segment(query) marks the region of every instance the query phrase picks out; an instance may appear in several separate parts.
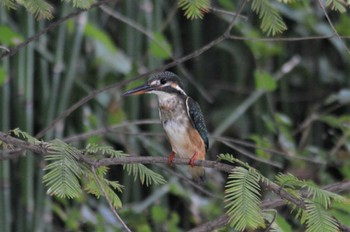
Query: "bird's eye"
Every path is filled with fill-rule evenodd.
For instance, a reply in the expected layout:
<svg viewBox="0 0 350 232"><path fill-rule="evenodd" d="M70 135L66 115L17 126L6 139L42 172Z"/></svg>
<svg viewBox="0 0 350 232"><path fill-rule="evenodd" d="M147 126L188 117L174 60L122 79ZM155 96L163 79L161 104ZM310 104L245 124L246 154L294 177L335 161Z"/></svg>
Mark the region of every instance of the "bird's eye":
<svg viewBox="0 0 350 232"><path fill-rule="evenodd" d="M160 81L161 84L163 85L168 81L164 78L162 78Z"/></svg>

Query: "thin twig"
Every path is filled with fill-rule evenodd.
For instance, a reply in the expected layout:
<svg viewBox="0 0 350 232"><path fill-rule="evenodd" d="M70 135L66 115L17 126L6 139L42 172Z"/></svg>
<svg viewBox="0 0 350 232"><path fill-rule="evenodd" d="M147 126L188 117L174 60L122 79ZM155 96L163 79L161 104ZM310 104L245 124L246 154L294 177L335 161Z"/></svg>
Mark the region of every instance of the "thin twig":
<svg viewBox="0 0 350 232"><path fill-rule="evenodd" d="M249 153L249 152L242 148L239 148L236 144L236 146L226 141L219 140L219 142L220 142L228 147L233 148L231 149L235 150L241 154L249 158L258 162L270 165L277 168L282 169L282 164L274 162L273 161L261 158Z"/></svg>
<svg viewBox="0 0 350 232"><path fill-rule="evenodd" d="M80 9L67 15L68 16L63 17L56 21L50 24L45 28L14 47L4 50L6 51L0 54L0 59L4 58L8 56L11 56L15 54L21 49L25 47L30 43L38 39L49 31L55 28L63 23L69 19L70 19L84 12L102 5L112 0L102 0L91 5L91 7L87 9Z"/></svg>
<svg viewBox="0 0 350 232"><path fill-rule="evenodd" d="M233 144L241 145L242 146L249 147L257 149L262 150L265 152L267 152L273 155L277 155L285 159L291 160L295 159L296 160L301 160L312 163L320 165L325 165L326 163L327 162L315 160L311 158L301 156L297 155L290 156L288 153L269 148L264 147L253 144L255 143L248 142L240 139L236 139L229 137L220 136L216 137L210 137L218 141L227 141Z"/></svg>
<svg viewBox="0 0 350 232"><path fill-rule="evenodd" d="M132 28L143 34L149 39L156 43L164 52L168 53L169 57L175 62L177 58L171 52L171 51L164 46L164 44L157 40L153 32L148 30L141 25L129 18L123 15L116 11L114 11L110 8L102 5L100 8L102 10L107 14L116 19L126 24ZM178 65L180 69L185 75L185 76L189 81L201 94L208 102L212 102L213 101L209 93L200 83L196 83L189 73L181 63L178 64Z"/></svg>
<svg viewBox="0 0 350 232"><path fill-rule="evenodd" d="M231 35L229 37L229 39L236 40L247 41L266 42L294 42L312 40L322 40L331 39L337 37L337 36L332 34L333 35L318 35L312 36L294 37L290 37L286 38L282 37L273 38L267 37L259 37L261 38L255 37L250 37ZM350 38L350 36L341 36L339 35L338 37L342 39L346 39L349 40Z"/></svg>
<svg viewBox="0 0 350 232"><path fill-rule="evenodd" d="M214 7L210 7L209 9L213 12L223 14L232 16L236 16L237 14L237 13L229 11ZM244 21L248 21L248 17L247 16L239 15L238 17L244 20Z"/></svg>
<svg viewBox="0 0 350 232"><path fill-rule="evenodd" d="M335 36L340 40L342 44L349 54L350 54L350 50L349 49L342 39L340 37L329 16L325 8L324 4L322 0L318 0L318 2L328 22Z"/></svg>
<svg viewBox="0 0 350 232"><path fill-rule="evenodd" d="M88 95L84 97L70 107L53 120L49 125L36 134L35 138L40 138L46 134L50 130L55 127L57 123L67 117L78 108L91 100L101 93L116 87L120 87L134 81L150 75L157 72L165 70L178 65L179 64L199 56L221 42L229 38L230 34L229 34L237 19L239 14L243 8L244 4L245 4L246 0L242 4L239 10L228 27L222 35L200 48L182 57L160 67L154 69L142 74L127 80L117 83L112 84L98 90L94 90Z"/></svg>
<svg viewBox="0 0 350 232"><path fill-rule="evenodd" d="M96 173L95 167L93 165L92 167L92 171L94 175L94 177L99 187L106 199L109 205L109 206L117 220L120 222L124 229L124 231L131 232L131 231L126 224L119 215L116 210L113 206L113 205L106 192L102 186L102 185Z"/></svg>

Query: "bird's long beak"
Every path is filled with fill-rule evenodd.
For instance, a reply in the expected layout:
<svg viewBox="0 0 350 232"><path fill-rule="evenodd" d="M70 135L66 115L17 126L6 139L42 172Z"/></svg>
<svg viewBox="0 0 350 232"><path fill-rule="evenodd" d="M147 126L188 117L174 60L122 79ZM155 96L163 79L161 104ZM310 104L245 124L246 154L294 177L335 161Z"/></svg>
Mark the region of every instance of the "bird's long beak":
<svg viewBox="0 0 350 232"><path fill-rule="evenodd" d="M123 96L138 95L146 93L152 90L154 90L154 87L149 85L146 83L133 89L129 90L126 92L121 95Z"/></svg>

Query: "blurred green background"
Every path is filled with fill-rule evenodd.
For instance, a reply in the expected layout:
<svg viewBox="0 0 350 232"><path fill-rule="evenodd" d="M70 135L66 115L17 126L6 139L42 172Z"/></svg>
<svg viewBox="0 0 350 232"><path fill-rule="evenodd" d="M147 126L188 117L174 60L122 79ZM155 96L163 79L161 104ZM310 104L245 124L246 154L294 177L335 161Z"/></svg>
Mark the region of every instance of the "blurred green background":
<svg viewBox="0 0 350 232"><path fill-rule="evenodd" d="M224 40L201 55L169 69L182 77L187 93L201 105L210 135L211 146L206 159L215 160L220 153L230 153L261 171L266 177L273 178L278 172L291 173L302 179L309 179L322 186L350 178L350 118L349 114L350 90L350 57L344 45L350 46L348 40L335 38L317 39L312 36L332 36L333 31L316 1L304 0L286 4L279 1L270 1L280 13L288 29L274 37L269 37L261 31L259 18L247 3L230 34L240 37ZM106 86L128 80L196 50L223 34L233 16L227 12L237 12L239 1L218 0L212 2L212 9L201 19L188 20L175 1L150 0L112 1L100 8L95 7L72 18L44 34L11 56L0 59L0 130L5 132L16 127L33 135L50 125L55 118L80 99ZM1 158L0 165L0 231L119 231L121 227L114 217L104 199L97 199L85 193L78 199L70 200L47 196L42 180L44 163L42 157L27 152L23 155L14 155L9 159ZM167 156L170 152L170 147L158 122L157 100L155 96L140 96L123 99L120 95L125 90L142 83L145 79L140 80L102 92L58 123L42 137L43 140L64 139L80 149L88 143L105 144L134 155ZM125 185L121 198L124 206L118 212L133 231L184 231L222 215L225 211L222 199L227 175L207 168L207 181L202 187L205 191L193 187L183 176L188 176L187 167L154 166L149 167L163 175L168 182L164 185L145 187L123 172L121 167L112 167L108 177ZM38 20L22 7L12 10L0 3L0 50L17 45L55 21L77 10L70 3L53 1L53 20ZM350 14L326 9L338 33L343 36L350 36ZM302 231L306 228L297 223L287 207L279 207L277 222L284 231ZM332 209L339 220L348 225L349 211ZM276 38L272 40L259 41L252 38ZM91 131L91 136L79 136ZM279 38L291 38L287 42ZM267 192L265 198L272 197ZM292 41L296 37L304 38Z"/></svg>

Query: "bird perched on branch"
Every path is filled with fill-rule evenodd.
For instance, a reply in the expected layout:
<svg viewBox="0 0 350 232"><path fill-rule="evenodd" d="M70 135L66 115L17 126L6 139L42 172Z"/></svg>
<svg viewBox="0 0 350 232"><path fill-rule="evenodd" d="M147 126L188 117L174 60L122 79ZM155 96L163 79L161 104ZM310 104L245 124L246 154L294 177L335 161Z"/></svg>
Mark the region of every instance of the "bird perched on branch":
<svg viewBox="0 0 350 232"><path fill-rule="evenodd" d="M183 86L179 77L173 73L167 71L152 75L146 83L140 86L130 90L124 93L123 96L136 95L149 93L156 94L158 98L159 113L161 122L172 148L172 151L169 156L168 160L171 165L176 154L181 158L189 158L190 170L194 181L199 182L204 181L205 175L204 168L200 166L194 166L195 160L205 160L205 154L208 148L208 134L203 115L200 108L199 104L187 95L183 89Z"/></svg>

